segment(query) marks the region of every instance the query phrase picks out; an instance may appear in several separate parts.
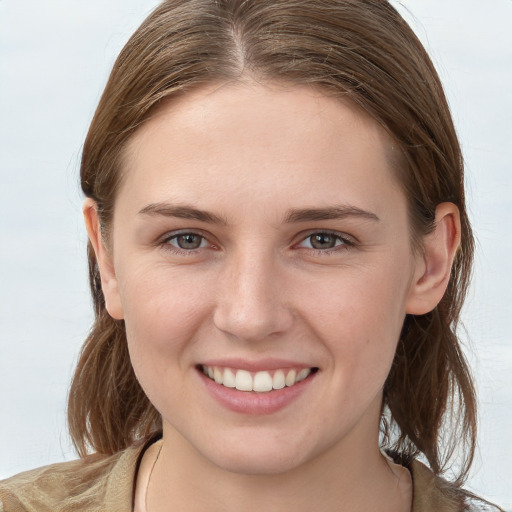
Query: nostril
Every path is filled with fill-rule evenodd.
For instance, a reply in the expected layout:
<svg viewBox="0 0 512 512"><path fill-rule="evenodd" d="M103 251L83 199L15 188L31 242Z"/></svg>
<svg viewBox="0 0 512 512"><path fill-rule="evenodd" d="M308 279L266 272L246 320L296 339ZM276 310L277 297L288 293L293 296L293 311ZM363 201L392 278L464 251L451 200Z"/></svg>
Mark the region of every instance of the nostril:
<svg viewBox="0 0 512 512"><path fill-rule="evenodd" d="M231 305L223 304L214 312L213 321L217 329L228 335L241 341L258 341L265 340L276 335L282 334L290 329L293 323L293 314L287 309L277 304L271 305L262 300L263 304L248 301L244 304L240 303Z"/></svg>

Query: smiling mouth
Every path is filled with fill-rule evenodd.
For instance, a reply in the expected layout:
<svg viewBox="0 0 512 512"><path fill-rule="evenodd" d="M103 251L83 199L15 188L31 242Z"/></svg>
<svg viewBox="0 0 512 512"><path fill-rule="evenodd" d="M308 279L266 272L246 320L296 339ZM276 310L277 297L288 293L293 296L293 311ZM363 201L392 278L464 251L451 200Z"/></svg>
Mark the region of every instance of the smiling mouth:
<svg viewBox="0 0 512 512"><path fill-rule="evenodd" d="M246 370L200 365L199 369L210 379L223 386L241 391L263 393L290 387L304 380L312 374L318 371L316 367L296 369L282 369L267 371L250 372Z"/></svg>

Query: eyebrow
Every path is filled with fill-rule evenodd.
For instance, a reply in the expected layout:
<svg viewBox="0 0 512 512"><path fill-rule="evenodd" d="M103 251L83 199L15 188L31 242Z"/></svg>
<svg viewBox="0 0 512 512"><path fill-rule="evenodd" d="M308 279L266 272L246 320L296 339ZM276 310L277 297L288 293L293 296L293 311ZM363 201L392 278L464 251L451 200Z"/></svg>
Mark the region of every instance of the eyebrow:
<svg viewBox="0 0 512 512"><path fill-rule="evenodd" d="M358 208L358 207L347 205L322 208L314 208L292 209L287 211L284 217L284 223L296 223L312 221L331 220L350 218L350 217L379 222L379 218L375 213ZM166 217L171 217L194 220L212 224L227 225L228 223L226 219L213 213L185 205L174 205L166 202L160 203L151 203L140 210L138 214L147 215L160 215Z"/></svg>
<svg viewBox="0 0 512 512"><path fill-rule="evenodd" d="M138 212L139 214L148 215L159 215L167 217L173 217L185 219L195 220L207 223L214 224L227 225L227 221L225 219L210 212L184 205L174 205L167 203L153 203L146 206Z"/></svg>
<svg viewBox="0 0 512 512"><path fill-rule="evenodd" d="M338 206L323 208L316 208L294 209L288 211L285 217L285 223L294 223L310 221L329 220L334 220L348 218L352 217L379 222L379 218L375 213L361 209L357 207L348 205L341 205L343 206Z"/></svg>

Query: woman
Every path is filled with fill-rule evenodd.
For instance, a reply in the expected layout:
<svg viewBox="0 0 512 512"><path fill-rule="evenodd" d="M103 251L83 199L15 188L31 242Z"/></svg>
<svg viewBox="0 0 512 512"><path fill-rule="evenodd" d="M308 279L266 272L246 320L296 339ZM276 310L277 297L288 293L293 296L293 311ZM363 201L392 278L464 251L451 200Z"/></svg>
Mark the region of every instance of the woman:
<svg viewBox="0 0 512 512"><path fill-rule="evenodd" d="M473 242L464 202L462 157L439 79L420 42L391 6L383 1L165 1L141 26L118 57L84 145L81 176L85 195L84 214L90 239L89 260L96 319L76 370L69 398L69 426L81 460L26 473L0 484L4 510L225 510L265 508L271 510L469 510L477 502L460 488L473 458L475 443L475 401L472 381L454 332L470 274ZM437 478L450 464L457 445L462 451L461 472L453 484ZM422 453L431 469L415 460Z"/></svg>

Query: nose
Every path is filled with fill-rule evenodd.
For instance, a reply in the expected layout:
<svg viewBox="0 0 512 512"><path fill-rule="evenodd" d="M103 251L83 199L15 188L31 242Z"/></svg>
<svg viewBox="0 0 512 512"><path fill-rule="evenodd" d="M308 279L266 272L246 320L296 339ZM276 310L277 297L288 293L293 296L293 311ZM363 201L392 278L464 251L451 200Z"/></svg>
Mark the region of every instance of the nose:
<svg viewBox="0 0 512 512"><path fill-rule="evenodd" d="M285 272L276 260L270 256L264 258L261 254L255 255L253 251L236 256L228 263L220 274L219 286L214 315L214 323L217 328L229 335L243 341L255 341L264 340L287 331L293 323L293 313L286 292L286 283Z"/></svg>

